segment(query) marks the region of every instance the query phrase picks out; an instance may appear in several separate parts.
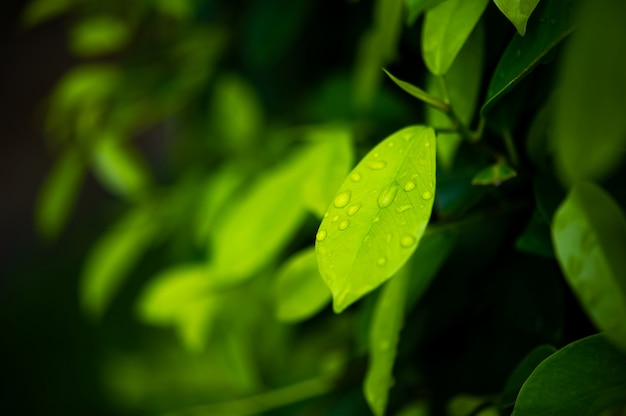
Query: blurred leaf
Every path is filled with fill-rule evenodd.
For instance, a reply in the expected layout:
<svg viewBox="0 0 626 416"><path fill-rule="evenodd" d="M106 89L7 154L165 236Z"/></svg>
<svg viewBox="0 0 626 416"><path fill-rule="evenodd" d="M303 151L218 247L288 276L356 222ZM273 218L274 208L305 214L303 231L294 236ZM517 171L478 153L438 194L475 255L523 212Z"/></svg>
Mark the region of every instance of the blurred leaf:
<svg viewBox="0 0 626 416"><path fill-rule="evenodd" d="M547 258L554 258L554 254L552 244L550 228L549 224L542 215L540 211L536 207L525 229L515 242L516 249Z"/></svg>
<svg viewBox="0 0 626 416"><path fill-rule="evenodd" d="M320 217L322 217L337 190L353 165L352 135L347 127L337 126L325 126L310 129L307 133L307 138L310 143L306 161L302 163L309 166L304 182L301 188L303 201L305 205Z"/></svg>
<svg viewBox="0 0 626 416"><path fill-rule="evenodd" d="M262 105L253 87L245 79L233 74L221 75L217 80L212 105L212 122L216 131L226 146L236 152L253 152L255 148L255 142L263 130L264 117Z"/></svg>
<svg viewBox="0 0 626 416"><path fill-rule="evenodd" d="M620 208L607 193L596 185L586 182L581 182L574 186L555 214L552 226L552 234L556 255L567 281L579 300L593 323L613 342L626 351L626 255L626 219Z"/></svg>
<svg viewBox="0 0 626 416"><path fill-rule="evenodd" d="M320 273L333 294L334 310L338 313L388 279L405 263L416 248L430 218L435 190L435 139L433 129L423 126L412 126L398 131L381 142L364 157L342 184L321 224L316 237L316 248Z"/></svg>
<svg viewBox="0 0 626 416"><path fill-rule="evenodd" d="M556 352L556 348L549 345L542 345L535 348L526 355L522 361L518 364L510 375L502 391L501 402L505 407L513 406L517 398L518 394L524 383L539 364L550 356Z"/></svg>
<svg viewBox="0 0 626 416"><path fill-rule="evenodd" d="M461 49L457 57L452 64L449 70L442 78L445 83L447 97L450 102L450 106L462 123L469 127L474 117L478 98L481 91L481 84L485 43L485 33L483 25L478 24ZM452 167L456 153L462 140L460 133L437 133L437 157L441 167L448 170ZM431 107L426 107L426 119L428 124L437 128L447 127L455 128L448 116ZM443 96L440 86L442 81L436 75L428 74L426 80L428 92L435 96Z"/></svg>
<svg viewBox="0 0 626 416"><path fill-rule="evenodd" d="M626 118L623 113L626 106L626 44L621 40L626 39L626 2L600 1L585 0L580 11L580 25L568 44L561 68L561 75L559 79L554 122L554 142L557 166L561 179L568 183L573 183L578 180L599 180L616 170L626 153Z"/></svg>
<svg viewBox="0 0 626 416"><path fill-rule="evenodd" d="M426 12L422 34L422 56L429 71L436 76L446 74L456 57L475 27L488 4L490 0L447 0Z"/></svg>
<svg viewBox="0 0 626 416"><path fill-rule="evenodd" d="M497 6L515 27L517 31L521 36L525 36L527 23L530 16L539 2L539 0L494 0L494 2Z"/></svg>
<svg viewBox="0 0 626 416"><path fill-rule="evenodd" d="M461 416L482 415L482 411L477 413L477 410L487 402L488 398L469 394L458 394L450 399L447 405L447 416Z"/></svg>
<svg viewBox="0 0 626 416"><path fill-rule="evenodd" d="M408 279L407 270L402 269L385 285L377 302L372 323L370 328L369 347L369 365L364 384L364 390L365 396L371 409L376 416L384 415L387 404L389 390L393 384L393 377L392 372L397 352L397 348L404 319L406 295L406 290L408 286Z"/></svg>
<svg viewBox="0 0 626 416"><path fill-rule="evenodd" d="M437 109L442 112L448 112L448 106L443 102L439 100L425 91L407 82L401 80L395 77L387 71L383 69L383 70L389 77L393 82L406 92L416 98Z"/></svg>
<svg viewBox="0 0 626 416"><path fill-rule="evenodd" d="M101 236L90 250L83 267L80 294L83 309L90 315L97 319L101 317L129 273L149 246L159 230L159 226L150 210L140 207L130 212L113 225Z"/></svg>
<svg viewBox="0 0 626 416"><path fill-rule="evenodd" d="M23 10L22 20L25 26L30 27L59 16L71 9L74 5L74 0L31 0L27 5L24 11Z"/></svg>
<svg viewBox="0 0 626 416"><path fill-rule="evenodd" d="M38 231L43 237L51 239L56 237L66 224L75 203L80 186L85 173L85 166L78 151L70 148L58 159L43 183L37 202L36 213L36 223Z"/></svg>
<svg viewBox="0 0 626 416"><path fill-rule="evenodd" d="M554 111L554 100L549 99L536 113L528 130L526 141L526 151L531 160L538 165L546 161L553 151L552 141L548 139L552 132L552 122Z"/></svg>
<svg viewBox="0 0 626 416"><path fill-rule="evenodd" d="M423 401L419 401L408 405L402 408L403 409L394 415L396 416L426 416L430 415L430 413L428 404Z"/></svg>
<svg viewBox="0 0 626 416"><path fill-rule="evenodd" d="M187 19L191 17L194 10L194 4L193 0L155 0L154 3L156 3L158 9L162 14L178 19Z"/></svg>
<svg viewBox="0 0 626 416"><path fill-rule="evenodd" d="M138 315L145 322L157 325L173 325L177 327L184 343L190 350L197 351L203 350L211 330L212 318L215 310L219 303L219 298L211 292L211 280L204 264L177 266L167 269L151 280L143 290L137 304Z"/></svg>
<svg viewBox="0 0 626 416"><path fill-rule="evenodd" d="M486 116L500 99L509 92L527 75L573 30L574 23L572 13L575 0L553 0L542 2L538 7L533 18L530 22L527 35L523 37L516 33L499 60L489 85L485 102L482 107L481 114Z"/></svg>
<svg viewBox="0 0 626 416"><path fill-rule="evenodd" d="M304 320L314 315L330 302L331 296L319 273L314 247L310 247L295 254L283 264L276 278L275 285L275 302L277 309L277 316L279 320L287 322L295 322Z"/></svg>
<svg viewBox="0 0 626 416"><path fill-rule="evenodd" d="M408 11L407 23L409 26L413 25L418 17L426 10L434 7L446 0L405 0L406 7Z"/></svg>
<svg viewBox="0 0 626 416"><path fill-rule="evenodd" d="M70 36L70 48L75 54L83 56L91 56L119 51L127 44L131 36L130 29L125 22L111 16L106 16L102 15L81 20L73 27Z"/></svg>
<svg viewBox="0 0 626 416"><path fill-rule="evenodd" d="M497 186L504 182L517 176L516 171L505 163L503 162L499 162L487 167L476 174L472 180L472 185L492 185Z"/></svg>
<svg viewBox="0 0 626 416"><path fill-rule="evenodd" d="M123 139L117 136L113 133L103 133L96 143L93 150L93 166L94 172L103 185L110 191L118 195L131 199L140 197L144 194L151 183L150 173L148 168L140 153L131 148L128 144L122 143Z"/></svg>
<svg viewBox="0 0 626 416"><path fill-rule="evenodd" d="M571 343L544 360L532 373L522 387L515 405L513 416L569 416L573 415L594 416L603 410L626 402L626 356L606 341L600 333Z"/></svg>

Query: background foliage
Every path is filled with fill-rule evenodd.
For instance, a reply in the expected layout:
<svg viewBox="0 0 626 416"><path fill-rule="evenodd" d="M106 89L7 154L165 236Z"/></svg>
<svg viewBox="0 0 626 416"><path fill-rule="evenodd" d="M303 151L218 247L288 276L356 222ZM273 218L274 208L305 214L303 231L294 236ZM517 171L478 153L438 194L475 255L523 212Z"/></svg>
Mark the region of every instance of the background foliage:
<svg viewBox="0 0 626 416"><path fill-rule="evenodd" d="M9 285L1 304L7 366L6 404L16 414L327 415L618 415L626 411L626 194L623 186L626 139L626 7L618 0L520 0L233 1L170 0L148 1L33 0L22 14L26 28L67 18L67 48L80 59L59 81L45 103L44 128L56 161L43 182L36 207L36 228L49 244L39 255L14 265L13 275L37 275L60 282L51 292L30 280ZM88 212L76 215L85 187L104 191Z"/></svg>

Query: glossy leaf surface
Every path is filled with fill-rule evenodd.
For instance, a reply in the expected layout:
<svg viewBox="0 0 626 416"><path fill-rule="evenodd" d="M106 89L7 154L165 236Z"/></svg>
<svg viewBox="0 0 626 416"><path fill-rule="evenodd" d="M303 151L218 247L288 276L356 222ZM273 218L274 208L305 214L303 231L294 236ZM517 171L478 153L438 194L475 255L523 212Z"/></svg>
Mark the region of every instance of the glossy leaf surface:
<svg viewBox="0 0 626 416"><path fill-rule="evenodd" d="M494 0L494 2L497 6L515 27L517 31L521 36L525 36L527 23L530 16L539 2L539 0Z"/></svg>
<svg viewBox="0 0 626 416"><path fill-rule="evenodd" d="M429 10L425 15L422 37L422 55L425 63L430 72L435 75L442 75L447 72L464 44L474 29L490 0L447 0Z"/></svg>
<svg viewBox="0 0 626 416"><path fill-rule="evenodd" d="M592 322L612 341L626 351L626 255L626 219L619 207L605 191L591 183L583 182L574 186L554 216L552 228L552 234L556 255L567 281L577 296Z"/></svg>
<svg viewBox="0 0 626 416"><path fill-rule="evenodd" d="M322 221L316 237L316 248L320 273L333 294L335 312L340 312L363 295L376 288L390 277L405 263L416 248L430 218L435 190L435 139L433 129L423 126L413 126L401 130L386 138L367 154L348 176L340 188Z"/></svg>
<svg viewBox="0 0 626 416"><path fill-rule="evenodd" d="M393 384L393 377L392 372L395 360L401 330L403 325L408 282L408 275L405 267L385 285L375 307L373 319L370 329L369 346L369 365L364 385L364 393L370 407L375 415L380 416L384 415L387 403L389 390Z"/></svg>
<svg viewBox="0 0 626 416"><path fill-rule="evenodd" d="M626 356L598 334L571 343L544 360L532 373L522 387L515 405L513 416L568 416L572 415L593 416L608 408L624 403L626 399Z"/></svg>
<svg viewBox="0 0 626 416"><path fill-rule="evenodd" d="M331 296L319 273L316 256L315 249L311 247L292 256L283 266L277 276L275 284L275 297L277 308L277 316L279 320L289 322L297 322L311 317L330 302Z"/></svg>
<svg viewBox="0 0 626 416"><path fill-rule="evenodd" d="M626 46L625 2L604 1L585 1L580 11L580 24L567 46L557 93L554 126L554 142L557 166L561 179L568 183L573 183L578 180L600 180L612 173L624 159L626 144L626 118L623 113L626 106Z"/></svg>

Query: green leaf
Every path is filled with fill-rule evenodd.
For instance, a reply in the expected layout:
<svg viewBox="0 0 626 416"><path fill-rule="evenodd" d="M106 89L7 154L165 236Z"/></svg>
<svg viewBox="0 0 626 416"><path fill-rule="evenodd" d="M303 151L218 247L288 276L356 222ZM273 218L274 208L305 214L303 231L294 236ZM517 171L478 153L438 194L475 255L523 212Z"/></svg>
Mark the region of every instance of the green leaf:
<svg viewBox="0 0 626 416"><path fill-rule="evenodd" d="M504 407L512 407L515 402L519 392L524 383L539 364L547 358L556 352L556 348L549 345L542 345L535 348L527 354L524 358L515 368L509 377L502 392L501 401Z"/></svg>
<svg viewBox="0 0 626 416"><path fill-rule="evenodd" d="M386 284L377 302L374 312L373 320L370 328L369 345L370 360L364 384L364 391L367 402L375 415L380 416L384 415L388 399L388 393L393 384L393 377L392 372L396 356L400 334L403 324L408 283L408 274L406 269L402 269L397 275Z"/></svg>
<svg viewBox="0 0 626 416"><path fill-rule="evenodd" d="M527 23L530 16L539 2L539 0L494 0L494 2L497 6L515 27L517 31L521 36L525 36Z"/></svg>
<svg viewBox="0 0 626 416"><path fill-rule="evenodd" d="M594 416L604 410L626 402L626 356L605 340L601 333L571 343L544 360L532 373L521 389L515 405L513 416Z"/></svg>
<svg viewBox="0 0 626 416"><path fill-rule="evenodd" d="M323 219L316 237L316 248L320 273L333 294L334 310L338 313L388 279L405 263L416 248L430 218L435 190L435 137L432 128L421 126L411 126L392 134L369 152L353 170L343 183Z"/></svg>
<svg viewBox="0 0 626 416"><path fill-rule="evenodd" d="M137 305L137 310L140 317L144 322L156 325L172 325L176 326L183 342L190 350L199 351L204 349L211 330L212 319L215 311L219 304L219 297L211 292L212 284L205 264L176 266L165 270L150 281L143 291Z"/></svg>
<svg viewBox="0 0 626 416"><path fill-rule="evenodd" d="M22 16L22 19L25 26L30 27L51 19L56 17L68 11L73 6L74 0L33 0L27 4Z"/></svg>
<svg viewBox="0 0 626 416"><path fill-rule="evenodd" d="M69 148L57 161L55 165L43 183L37 202L36 213L36 223L39 233L46 238L55 238L63 228L67 221L72 210L83 178L85 173L85 168L78 151Z"/></svg>
<svg viewBox="0 0 626 416"><path fill-rule="evenodd" d="M418 99L426 103L442 112L447 113L449 110L448 105L434 96L431 95L425 91L407 82L401 80L395 77L386 70L384 68L383 70L389 77L392 81L406 92Z"/></svg>
<svg viewBox="0 0 626 416"><path fill-rule="evenodd" d="M498 186L503 182L517 176L516 171L505 163L503 162L498 162L478 172L472 180L472 185L491 185Z"/></svg>
<svg viewBox="0 0 626 416"><path fill-rule="evenodd" d="M533 212L533 213L525 229L515 242L515 249L548 258L554 258L554 254L552 244L550 226L537 207Z"/></svg>
<svg viewBox="0 0 626 416"><path fill-rule="evenodd" d="M138 208L125 216L104 233L91 249L84 264L81 279L80 297L83 309L94 318L100 318L123 282L144 252L149 246L158 231L158 224L149 210Z"/></svg>
<svg viewBox="0 0 626 416"><path fill-rule="evenodd" d="M538 7L533 18L529 23L528 33L523 37L516 33L504 52L492 76L487 92L487 97L480 113L486 116L498 101L509 92L527 75L573 30L574 22L572 10L575 0L552 0L542 2Z"/></svg>
<svg viewBox="0 0 626 416"><path fill-rule="evenodd" d="M98 140L93 149L93 169L99 180L112 192L121 196L131 199L139 197L144 194L151 182L149 170L141 155L113 133L104 133Z"/></svg>
<svg viewBox="0 0 626 416"><path fill-rule="evenodd" d="M442 75L447 72L482 15L490 0L447 0L426 12L422 35L422 55L425 63L430 72L435 75Z"/></svg>
<svg viewBox="0 0 626 416"><path fill-rule="evenodd" d="M314 246L297 253L287 260L279 272L275 284L275 302L277 309L277 316L280 321L295 322L304 320L314 315L330 302L331 296L319 273Z"/></svg>
<svg viewBox="0 0 626 416"><path fill-rule="evenodd" d="M567 281L578 298L593 323L615 344L626 350L626 255L626 218L614 200L603 190L592 183L582 182L574 186L554 216L552 228L552 234L556 255Z"/></svg>
<svg viewBox="0 0 626 416"><path fill-rule="evenodd" d="M446 0L405 0L405 2L408 14L407 19L407 23L409 26L413 25L416 19L426 10L432 8L436 6Z"/></svg>
<svg viewBox="0 0 626 416"><path fill-rule="evenodd" d="M70 47L72 51L78 55L85 56L90 56L114 52L118 51L128 43L131 34L130 29L124 22L116 18L109 16L97 16L79 21L72 29L70 36Z"/></svg>
<svg viewBox="0 0 626 416"><path fill-rule="evenodd" d="M562 71L559 79L554 122L554 141L557 166L561 179L568 184L579 180L601 180L618 168L626 153L626 118L624 114L626 103L626 45L626 2L596 1L586 0L580 10L580 25L568 44L563 58Z"/></svg>
<svg viewBox="0 0 626 416"><path fill-rule="evenodd" d="M444 76L440 77L428 73L426 81L427 91L434 96L445 97L449 100L450 106L461 122L469 127L474 117L478 98L481 91L481 83L483 68L483 59L485 46L483 25L477 25L448 71ZM461 133L437 133L437 157L441 167L448 170L452 167L456 153L462 141ZM455 128L448 116L432 107L426 107L426 114L427 124L436 127ZM445 91L441 91L442 82L445 86Z"/></svg>

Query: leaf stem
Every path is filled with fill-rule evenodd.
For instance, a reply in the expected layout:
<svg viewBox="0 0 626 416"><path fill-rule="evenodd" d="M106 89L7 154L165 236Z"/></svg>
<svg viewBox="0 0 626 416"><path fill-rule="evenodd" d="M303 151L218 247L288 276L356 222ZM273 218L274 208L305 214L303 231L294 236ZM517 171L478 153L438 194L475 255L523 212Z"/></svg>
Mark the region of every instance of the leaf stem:
<svg viewBox="0 0 626 416"><path fill-rule="evenodd" d="M225 402L197 406L169 414L168 416L240 416L253 415L327 393L333 390L334 384L328 377L317 377L274 390L243 398Z"/></svg>
<svg viewBox="0 0 626 416"><path fill-rule="evenodd" d="M503 139L505 144L510 161L514 167L519 166L519 158L514 143L512 135L509 131L505 131L503 135Z"/></svg>

